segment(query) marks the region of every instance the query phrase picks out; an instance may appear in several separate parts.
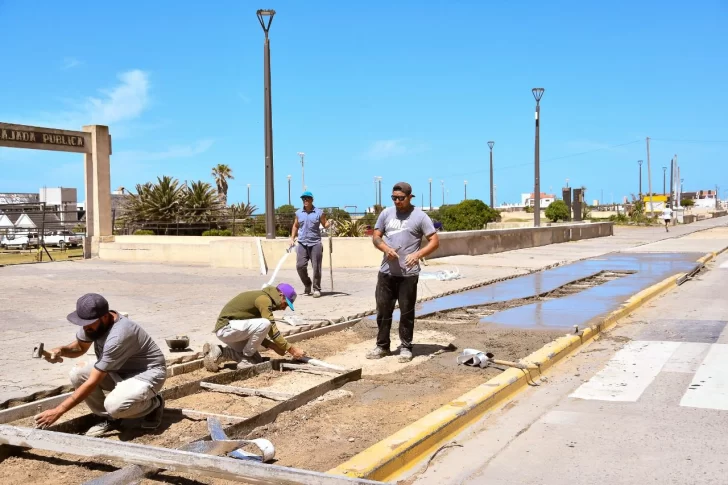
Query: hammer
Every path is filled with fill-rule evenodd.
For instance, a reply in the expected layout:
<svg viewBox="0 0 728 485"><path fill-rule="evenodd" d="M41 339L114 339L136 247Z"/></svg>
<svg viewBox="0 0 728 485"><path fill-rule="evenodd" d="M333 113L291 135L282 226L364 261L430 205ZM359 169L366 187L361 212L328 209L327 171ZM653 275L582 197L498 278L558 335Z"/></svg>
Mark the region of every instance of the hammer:
<svg viewBox="0 0 728 485"><path fill-rule="evenodd" d="M63 359L60 357L56 357L56 359L52 359L50 352L44 350L44 343L41 342L35 345L33 349L32 356L34 358L46 358L49 362L54 363L59 362L63 362Z"/></svg>

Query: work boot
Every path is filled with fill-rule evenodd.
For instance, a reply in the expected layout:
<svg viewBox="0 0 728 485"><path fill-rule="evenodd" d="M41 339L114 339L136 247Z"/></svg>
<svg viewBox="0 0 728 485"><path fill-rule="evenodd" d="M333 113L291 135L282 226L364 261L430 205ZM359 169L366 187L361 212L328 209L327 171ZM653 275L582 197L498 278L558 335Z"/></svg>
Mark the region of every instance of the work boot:
<svg viewBox="0 0 728 485"><path fill-rule="evenodd" d="M237 369L243 369L264 362L262 357L259 352L255 352L252 356L242 356L237 365Z"/></svg>
<svg viewBox="0 0 728 485"><path fill-rule="evenodd" d="M102 435L110 431L119 429L121 420L120 419L106 418L105 420L89 428L85 434L87 436L93 437L97 437Z"/></svg>
<svg viewBox="0 0 728 485"><path fill-rule="evenodd" d="M217 372L219 369L219 364L222 359L222 350L220 346L215 344L211 344L206 342L203 347L203 352L204 356L203 360L203 364L206 370L210 372Z"/></svg>
<svg viewBox="0 0 728 485"><path fill-rule="evenodd" d="M160 426L162 422L165 403L164 404L164 399L161 395L157 395L156 399L158 402L158 406L150 413L145 416L144 417L140 428L152 430L156 429Z"/></svg>
<svg viewBox="0 0 728 485"><path fill-rule="evenodd" d="M412 350L409 348L401 347L400 350L398 360L399 363L406 363L412 361L413 357Z"/></svg>
<svg viewBox="0 0 728 485"><path fill-rule="evenodd" d="M314 298L320 298L321 296L321 292L318 290L314 290L313 295Z"/></svg>
<svg viewBox="0 0 728 485"><path fill-rule="evenodd" d="M380 359L390 354L390 352L388 349L384 349L378 346L366 354L366 358L369 359Z"/></svg>

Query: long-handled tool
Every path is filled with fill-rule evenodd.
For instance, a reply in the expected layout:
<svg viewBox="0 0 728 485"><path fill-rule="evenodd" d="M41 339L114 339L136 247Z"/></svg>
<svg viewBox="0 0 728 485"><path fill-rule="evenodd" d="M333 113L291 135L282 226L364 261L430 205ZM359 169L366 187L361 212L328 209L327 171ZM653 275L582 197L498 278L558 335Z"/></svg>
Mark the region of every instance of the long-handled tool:
<svg viewBox="0 0 728 485"><path fill-rule="evenodd" d="M333 247L332 243L333 227L334 226L333 221L329 229L328 237L329 239L329 266L330 274L331 292L334 293L333 271L332 258Z"/></svg>
<svg viewBox="0 0 728 485"><path fill-rule="evenodd" d="M60 356L53 359L49 351L44 350L44 343L40 342L34 346L32 354L32 358L47 358L50 362L54 363L59 362L63 362L63 360Z"/></svg>

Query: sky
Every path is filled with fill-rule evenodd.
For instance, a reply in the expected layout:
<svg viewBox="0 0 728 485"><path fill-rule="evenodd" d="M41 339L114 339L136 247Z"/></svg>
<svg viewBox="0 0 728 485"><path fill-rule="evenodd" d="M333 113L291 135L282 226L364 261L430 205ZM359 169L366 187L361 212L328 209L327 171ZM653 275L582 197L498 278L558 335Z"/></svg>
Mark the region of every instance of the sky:
<svg viewBox="0 0 728 485"><path fill-rule="evenodd" d="M643 160L643 192L648 190L646 137L650 137L650 163L653 192L662 192L663 167L677 154L685 191L722 187L721 194L728 194L728 99L724 88L728 79L728 1L553 2L463 1L270 1L264 4L223 0L203 4L189 1L68 2L0 0L0 122L77 130L88 124L108 124L113 138L111 188L135 186L166 174L181 180L211 180L211 167L222 162L234 170L227 200L245 203L250 183L250 202L264 207L263 33L255 13L257 7L277 10L270 29L276 207L288 202L288 174L294 203L302 190L300 152L305 152L305 183L319 206L355 207L360 212L375 202L374 177L381 176L385 206L393 184L401 180L413 184L417 204L430 204L428 179L432 177L432 204L453 203L467 197L489 201L489 140L494 140L496 203L520 202L520 194L534 191L534 87L546 88L541 104L541 189L558 193L568 177L570 186L586 186L586 200L616 201L638 192L639 160ZM84 201L82 154L0 148L0 192L36 192L43 186L77 187Z"/></svg>

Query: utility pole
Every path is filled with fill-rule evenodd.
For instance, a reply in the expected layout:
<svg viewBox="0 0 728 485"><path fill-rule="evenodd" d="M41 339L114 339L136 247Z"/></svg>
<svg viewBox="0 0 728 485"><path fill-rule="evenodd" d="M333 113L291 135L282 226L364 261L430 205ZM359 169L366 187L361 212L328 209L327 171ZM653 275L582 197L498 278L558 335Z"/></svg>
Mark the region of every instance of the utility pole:
<svg viewBox="0 0 728 485"><path fill-rule="evenodd" d="M493 190L494 204L497 204L497 185L494 184L493 186ZM495 208L494 206L493 208Z"/></svg>
<svg viewBox="0 0 728 485"><path fill-rule="evenodd" d="M380 176L377 177L378 181L378 195L379 201L378 199L378 204L381 208L382 204L382 191L381 187L382 177Z"/></svg>
<svg viewBox="0 0 728 485"><path fill-rule="evenodd" d="M257 10L257 16L265 34L264 49L264 121L265 155L265 205L266 239L276 239L274 180L274 167L272 121L271 78L269 29L276 10Z"/></svg>
<svg viewBox="0 0 728 485"><path fill-rule="evenodd" d="M247 204L250 205L250 190L251 184L247 184Z"/></svg>
<svg viewBox="0 0 728 485"><path fill-rule="evenodd" d="M544 88L533 88L532 93L536 101L535 114L535 141L534 166L535 170L534 175L534 227L540 227L541 196L540 181L540 100L544 93Z"/></svg>
<svg viewBox="0 0 728 485"><path fill-rule="evenodd" d="M663 166L663 195L667 195L666 188L666 171L667 167L665 166Z"/></svg>
<svg viewBox="0 0 728 485"><path fill-rule="evenodd" d="M676 208L675 201L675 191L674 178L675 160L676 154L671 161L670 172L671 170L670 185L671 189L669 197L670 199L670 206L673 210Z"/></svg>
<svg viewBox="0 0 728 485"><path fill-rule="evenodd" d="M639 172L639 196L640 202L642 199L642 166L643 162L642 160L638 160Z"/></svg>
<svg viewBox="0 0 728 485"><path fill-rule="evenodd" d="M291 205L291 180L292 176L290 175L287 176L288 184L288 205Z"/></svg>
<svg viewBox="0 0 728 485"><path fill-rule="evenodd" d="M429 210L432 211L432 178L429 178Z"/></svg>
<svg viewBox="0 0 728 485"><path fill-rule="evenodd" d="M650 138L646 137L647 156L648 172L648 183L649 199L650 209L651 213L654 210L651 183L651 175L650 152Z"/></svg>
<svg viewBox="0 0 728 485"><path fill-rule="evenodd" d="M464 183L464 200L467 200L467 180L465 180Z"/></svg>
<svg viewBox="0 0 728 485"><path fill-rule="evenodd" d="M489 147L490 151L490 207L492 208L494 204L494 187L493 164L493 153L494 141L488 141L487 143Z"/></svg>
<svg viewBox="0 0 728 485"><path fill-rule="evenodd" d="M374 176L374 181L375 195L375 199L374 203L373 208L378 204L378 200L379 198L378 193L377 176Z"/></svg>
<svg viewBox="0 0 728 485"><path fill-rule="evenodd" d="M305 153L303 152L300 152L296 153L300 156L300 160L302 171L302 191L306 191L305 178L304 161Z"/></svg>

